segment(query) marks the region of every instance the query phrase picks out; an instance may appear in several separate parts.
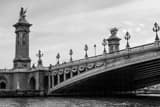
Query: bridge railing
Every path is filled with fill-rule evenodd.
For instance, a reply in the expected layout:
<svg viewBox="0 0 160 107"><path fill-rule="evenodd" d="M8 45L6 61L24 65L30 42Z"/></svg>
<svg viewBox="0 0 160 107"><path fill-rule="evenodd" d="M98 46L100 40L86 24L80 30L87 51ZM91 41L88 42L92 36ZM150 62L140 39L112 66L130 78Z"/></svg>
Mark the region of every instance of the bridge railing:
<svg viewBox="0 0 160 107"><path fill-rule="evenodd" d="M152 49L156 46L155 45L154 43L150 43L148 44L147 44L139 46L133 47L128 49L124 49L117 52L112 53L108 53L95 56L93 56L83 59L76 60L71 62L67 62L63 64L58 64L53 66L52 69L52 70L61 69L59 68L69 67L82 64L87 63L89 63L103 60L108 59L110 59L114 57L114 59L117 55L118 57L130 53L138 52L150 49Z"/></svg>

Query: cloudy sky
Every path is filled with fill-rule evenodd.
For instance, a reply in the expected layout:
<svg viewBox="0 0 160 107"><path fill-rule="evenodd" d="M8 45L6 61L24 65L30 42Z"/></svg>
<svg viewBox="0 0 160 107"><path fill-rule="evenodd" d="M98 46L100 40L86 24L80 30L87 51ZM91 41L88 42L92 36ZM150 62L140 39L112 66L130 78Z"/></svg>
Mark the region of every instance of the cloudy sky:
<svg viewBox="0 0 160 107"><path fill-rule="evenodd" d="M0 47L1 51L0 58L0 68L12 68L12 62L14 57L15 51L15 39L14 28L11 26L16 23L18 19L19 15L20 7L22 6L27 9L27 20L32 24L30 36L30 56L32 60L32 63L36 63L37 59L35 55L40 48L44 53L43 62L46 67L50 64L56 64L56 54L59 52L61 56L61 62L69 60L69 49L73 49L74 54L73 57L75 59L80 59L84 58L84 44L88 44L89 48L89 56L94 56L94 50L93 45L97 43L97 54L101 54L103 50L101 43L103 38L108 38L110 34L109 29L113 27L118 27L119 29L118 36L122 38L120 47L121 49L125 48L126 41L123 39L126 29L130 32L131 36L130 45L135 46L143 44L150 43L154 41L155 35L152 31L153 23L156 21L160 23L160 0L0 0Z"/></svg>

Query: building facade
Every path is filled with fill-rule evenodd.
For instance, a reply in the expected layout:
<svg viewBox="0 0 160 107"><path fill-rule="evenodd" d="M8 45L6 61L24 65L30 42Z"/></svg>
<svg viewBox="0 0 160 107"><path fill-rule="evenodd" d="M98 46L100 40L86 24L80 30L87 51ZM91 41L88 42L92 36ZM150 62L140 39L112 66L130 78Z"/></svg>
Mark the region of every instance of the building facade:
<svg viewBox="0 0 160 107"><path fill-rule="evenodd" d="M0 69L0 94L2 94L5 92L9 92L13 94L17 94L14 92L25 92L30 91L46 92L46 91L48 87L48 67L44 68L46 67L39 66L39 65L41 61L39 61L39 63L37 67L33 66L32 68L31 65L31 60L29 56L29 34L30 30L29 30L32 24L28 23L26 19L26 14L25 16L26 11L22 8L21 9L19 19L17 23L13 25L15 27L16 41L15 53L15 57L13 61L13 68L11 69ZM45 88L45 91L44 90Z"/></svg>

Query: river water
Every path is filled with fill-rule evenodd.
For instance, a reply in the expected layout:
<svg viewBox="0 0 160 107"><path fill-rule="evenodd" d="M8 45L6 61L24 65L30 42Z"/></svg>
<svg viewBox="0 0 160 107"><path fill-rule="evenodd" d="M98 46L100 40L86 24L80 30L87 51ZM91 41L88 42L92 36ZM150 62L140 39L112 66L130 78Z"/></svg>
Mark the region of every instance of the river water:
<svg viewBox="0 0 160 107"><path fill-rule="evenodd" d="M140 98L138 99L120 98L74 98L50 97L41 97L39 98L0 98L0 107L160 107L160 100L153 100Z"/></svg>

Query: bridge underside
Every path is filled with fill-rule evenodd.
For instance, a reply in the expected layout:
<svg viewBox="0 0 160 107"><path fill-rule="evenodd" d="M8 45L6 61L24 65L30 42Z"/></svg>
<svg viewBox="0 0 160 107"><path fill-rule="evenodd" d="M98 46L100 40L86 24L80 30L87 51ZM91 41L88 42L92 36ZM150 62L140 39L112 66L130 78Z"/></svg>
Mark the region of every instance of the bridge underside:
<svg viewBox="0 0 160 107"><path fill-rule="evenodd" d="M103 94L101 95L108 94L109 94L117 92L122 92L131 91L148 86L153 85L160 83L160 59L155 59L157 60L146 61L148 62L139 63L121 68L110 71L104 72L94 76L84 79L81 80L53 91L53 93L58 94L58 93L66 95L85 95L89 94L94 95L98 95Z"/></svg>

